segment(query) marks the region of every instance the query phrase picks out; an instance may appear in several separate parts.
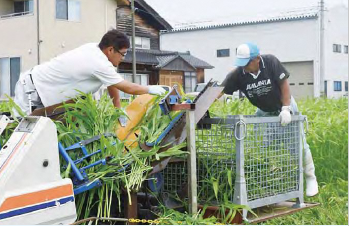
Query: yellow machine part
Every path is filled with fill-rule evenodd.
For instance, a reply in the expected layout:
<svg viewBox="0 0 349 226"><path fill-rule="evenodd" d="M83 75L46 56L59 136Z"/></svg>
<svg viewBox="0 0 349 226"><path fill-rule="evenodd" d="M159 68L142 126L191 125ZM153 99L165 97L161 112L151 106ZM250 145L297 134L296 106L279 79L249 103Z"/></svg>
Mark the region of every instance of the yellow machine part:
<svg viewBox="0 0 349 226"><path fill-rule="evenodd" d="M148 94L144 94L146 95L141 95L139 96L130 103L126 108L126 112L129 118L125 127L122 127L118 120L118 128L116 131L116 135L120 141L125 141L126 139L125 146L133 148L139 145L135 142L137 138L135 134L138 132L133 129L139 124L143 117L146 113L148 109L155 100L156 97Z"/></svg>

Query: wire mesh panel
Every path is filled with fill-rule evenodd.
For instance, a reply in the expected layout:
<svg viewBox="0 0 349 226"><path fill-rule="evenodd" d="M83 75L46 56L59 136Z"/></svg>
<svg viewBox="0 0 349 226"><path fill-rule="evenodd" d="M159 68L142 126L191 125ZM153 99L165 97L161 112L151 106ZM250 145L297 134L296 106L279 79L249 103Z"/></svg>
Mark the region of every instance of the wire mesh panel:
<svg viewBox="0 0 349 226"><path fill-rule="evenodd" d="M298 150L299 144L298 123L297 121L291 122L288 126L282 127L279 122L259 123L249 123L247 118L246 129L246 136L243 141L244 145L244 167L247 190L247 200L249 201L285 193L298 190L299 179L298 175L299 169L299 154Z"/></svg>
<svg viewBox="0 0 349 226"><path fill-rule="evenodd" d="M202 120L196 131L197 175L198 203L228 201L248 205L252 208L284 201L292 198L296 198L303 202L302 165L302 143L301 136L303 116L292 116L292 122L286 126L281 126L278 117L266 117L244 116L239 115L224 119L214 118ZM183 186L187 186L187 162L177 163L168 164L168 166L164 171L164 191L178 191L183 190Z"/></svg>
<svg viewBox="0 0 349 226"><path fill-rule="evenodd" d="M166 192L176 194L181 193L182 191L187 189L188 183L188 178L187 163L184 159L184 161L179 161L169 162L167 166L163 171L164 181L163 190Z"/></svg>
<svg viewBox="0 0 349 226"><path fill-rule="evenodd" d="M218 200L224 201L224 194L230 199L233 200L234 189L235 157L235 148L234 129L232 125L216 124L210 124L209 129L196 130L196 140L197 160L198 196L199 202ZM225 193L220 191L226 191Z"/></svg>

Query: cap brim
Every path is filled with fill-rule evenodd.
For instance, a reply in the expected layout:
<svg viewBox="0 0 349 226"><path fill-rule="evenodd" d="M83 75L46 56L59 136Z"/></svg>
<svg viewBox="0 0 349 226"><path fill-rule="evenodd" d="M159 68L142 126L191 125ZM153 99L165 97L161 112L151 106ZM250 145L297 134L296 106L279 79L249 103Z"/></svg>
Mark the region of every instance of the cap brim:
<svg viewBox="0 0 349 226"><path fill-rule="evenodd" d="M241 66L242 67L247 65L250 59L251 58L237 58L235 62L235 66Z"/></svg>

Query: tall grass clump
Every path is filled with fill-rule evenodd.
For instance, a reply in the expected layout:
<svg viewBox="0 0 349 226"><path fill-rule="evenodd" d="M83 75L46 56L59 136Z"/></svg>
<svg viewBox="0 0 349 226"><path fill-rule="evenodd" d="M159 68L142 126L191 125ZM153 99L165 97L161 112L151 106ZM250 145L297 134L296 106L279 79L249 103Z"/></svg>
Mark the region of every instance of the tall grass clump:
<svg viewBox="0 0 349 226"><path fill-rule="evenodd" d="M76 197L77 212L79 218L86 218L92 215L99 217L110 217L115 208L114 203L118 203L117 211L121 212L121 194L127 194L130 202L130 194L139 190L146 179L148 174L152 168L151 163L156 160L166 156L179 155L185 153L180 150L184 145L175 146L166 151L161 153L157 153L160 147L156 146L151 150L146 152L142 150L137 146L133 148L129 146L125 149L125 143L114 137L101 136L100 140L87 145L88 152L92 153L100 149L102 152L81 163L78 167L82 167L101 159L109 158L108 165L99 165L88 169L86 172L91 181L99 179L103 182L103 186L78 195ZM85 94L81 93L81 96L76 98L74 103L63 104L67 111L64 116L65 123L60 122L56 122L59 136L59 141L66 147L82 140L88 139L94 136L108 133L115 134L118 125L117 121L119 117L125 115L124 111L119 109L114 108L112 101L105 93L99 101L94 100L91 94ZM153 107L149 109L142 121L146 123L152 120L154 115L153 111L158 111L158 104L155 100ZM145 137L152 137L157 130L163 127L158 128L151 131L143 129L141 135ZM70 176L69 167L62 169L62 174L66 176ZM76 154L72 153L71 158L77 158ZM135 128L136 131L141 129ZM145 124L140 123L140 126Z"/></svg>
<svg viewBox="0 0 349 226"><path fill-rule="evenodd" d="M348 98L334 99L327 99L319 98L317 99L309 99L298 102L298 106L303 115L307 116L309 123L309 129L307 135L307 141L311 150L315 165L315 171L319 184L319 194L311 198L306 197L305 201L314 202L318 202L322 206L300 212L288 217L268 221L268 224L306 224L313 225L317 224L322 225L348 225Z"/></svg>
<svg viewBox="0 0 349 226"><path fill-rule="evenodd" d="M12 98L7 95L4 95L8 98L3 101L0 101L0 113L10 113L12 118L13 119L11 123L7 125L6 129L3 132L0 137L0 145L1 147L7 142L14 130L17 126L19 122L19 120L14 114L14 110L16 110L19 114L21 117L25 116L25 114L20 108L13 100Z"/></svg>

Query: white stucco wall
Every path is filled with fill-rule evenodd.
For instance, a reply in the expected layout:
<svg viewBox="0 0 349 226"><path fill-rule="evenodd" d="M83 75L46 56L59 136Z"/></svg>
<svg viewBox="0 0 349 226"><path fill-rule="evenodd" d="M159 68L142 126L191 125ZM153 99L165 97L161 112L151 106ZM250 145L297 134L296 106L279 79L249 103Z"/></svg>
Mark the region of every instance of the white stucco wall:
<svg viewBox="0 0 349 226"><path fill-rule="evenodd" d="M27 15L0 19L0 58L9 57L21 57L21 71L27 70L37 63L37 43L36 22L36 18L35 14L30 14L32 15Z"/></svg>
<svg viewBox="0 0 349 226"><path fill-rule="evenodd" d="M205 71L206 76L206 80L213 78L218 81L222 82L226 75L234 66L236 48L241 44L247 42L251 42L255 43L260 47L261 53L270 53L275 55L283 62L306 61L314 61L316 65L318 63L316 45L312 44L317 41L316 19L307 19L309 20L267 23L212 29L184 32L166 33L161 35L161 48L169 50L187 51L188 50L194 55L206 61L215 67L214 69ZM218 58L216 55L218 49L226 49L230 48L230 57L224 57Z"/></svg>
<svg viewBox="0 0 349 226"><path fill-rule="evenodd" d="M40 2L40 38L42 41L40 48L40 54L41 62L46 61L62 53L89 42L99 42L100 40L107 30L116 27L116 12L117 4L116 0L80 0L80 21L72 21L56 19L56 0L45 0Z"/></svg>
<svg viewBox="0 0 349 226"><path fill-rule="evenodd" d="M237 46L245 42L254 42L260 47L261 53L269 53L273 54L279 58L281 62L314 61L314 97L320 96L320 92L319 37L319 21L317 18L279 22L265 23L250 25L243 25L231 27L200 30L196 30L168 33L161 34L161 49L184 51L189 51L197 57L206 61L215 67L214 69L205 71L205 80L212 78L221 82L229 71L234 67L235 53ZM325 80L328 80L328 93L329 97L335 97L344 94L344 91L338 93L333 93L333 79L347 80L348 74L348 55L344 53L340 54L333 53L332 48L333 42L341 44L343 53L343 45L348 45L348 9L341 6L340 9L333 8L326 11L326 17L325 44L326 48L325 57ZM230 48L230 57L217 58L216 54L217 49L226 49ZM344 90L344 81L342 85Z"/></svg>
<svg viewBox="0 0 349 226"><path fill-rule="evenodd" d="M326 80L328 85L327 92L329 97L338 97L342 96L346 93L345 88L345 81L348 81L348 54L344 53L344 45L348 45L348 9L343 6L339 5L333 8L330 8L326 14L325 21L325 75L324 79ZM334 91L334 81L342 81L342 91ZM341 53L337 53L333 52L333 44L340 44L342 49Z"/></svg>
<svg viewBox="0 0 349 226"><path fill-rule="evenodd" d="M116 27L116 16L117 0L80 0L81 10L81 16L79 22L56 19L56 0L40 0L39 10L40 24L39 22L40 32L40 40L42 41L40 45L40 63L44 62L62 53L77 47L85 43L92 42L99 42L107 30ZM21 57L21 71L29 69L38 64L37 47L37 0L34 0L34 14L0 19L0 57ZM9 8L13 2L12 0L1 0L0 5L1 9Z"/></svg>

